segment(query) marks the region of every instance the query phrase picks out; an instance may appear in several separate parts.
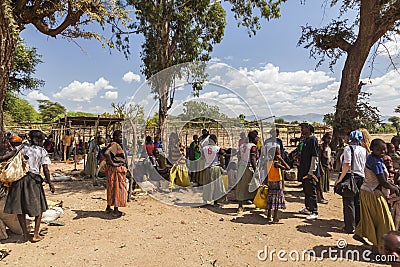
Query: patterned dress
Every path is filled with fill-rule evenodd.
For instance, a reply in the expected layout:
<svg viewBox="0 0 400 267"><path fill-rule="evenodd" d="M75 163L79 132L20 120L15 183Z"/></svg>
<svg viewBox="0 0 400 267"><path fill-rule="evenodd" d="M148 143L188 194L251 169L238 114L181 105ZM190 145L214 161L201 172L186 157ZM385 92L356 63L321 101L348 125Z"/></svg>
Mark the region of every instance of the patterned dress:
<svg viewBox="0 0 400 267"><path fill-rule="evenodd" d="M283 191L282 186L282 176L281 171L280 169L275 167L274 165L275 161L269 161L271 162L267 162L268 167L266 168L269 169L268 176L268 195L266 209L286 209L285 200Z"/></svg>
<svg viewBox="0 0 400 267"><path fill-rule="evenodd" d="M105 172L106 172L107 182L107 205L117 207L126 207L128 194L127 191L126 175L127 169L125 166L121 166L115 167L111 165L107 164ZM107 148L110 152L113 162L124 163L125 161L124 153L123 149L120 144L116 142L112 142L108 148Z"/></svg>

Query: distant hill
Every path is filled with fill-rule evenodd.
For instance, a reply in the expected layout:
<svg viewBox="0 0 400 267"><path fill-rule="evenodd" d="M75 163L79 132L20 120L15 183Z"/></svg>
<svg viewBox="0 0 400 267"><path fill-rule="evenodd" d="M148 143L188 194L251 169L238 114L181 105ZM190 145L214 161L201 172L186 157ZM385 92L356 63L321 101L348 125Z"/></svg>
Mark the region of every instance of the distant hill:
<svg viewBox="0 0 400 267"><path fill-rule="evenodd" d="M323 114L311 113L307 113L309 114L299 115L286 115L277 117L277 118L281 118L288 122L297 121L301 122L305 121L310 122L314 122L323 123L323 119L324 115Z"/></svg>

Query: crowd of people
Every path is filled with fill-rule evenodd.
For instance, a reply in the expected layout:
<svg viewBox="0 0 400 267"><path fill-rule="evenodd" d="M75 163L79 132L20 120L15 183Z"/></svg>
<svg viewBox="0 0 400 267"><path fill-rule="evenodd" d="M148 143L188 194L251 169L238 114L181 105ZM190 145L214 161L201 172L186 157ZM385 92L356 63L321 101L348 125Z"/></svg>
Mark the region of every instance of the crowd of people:
<svg viewBox="0 0 400 267"><path fill-rule="evenodd" d="M200 137L195 135L187 150L183 149L177 133L173 132L169 135L167 152L158 135L153 140L149 135L143 140L142 154L149 162L154 171L153 176L168 182L170 191L179 186L203 187L203 205L210 204L218 208L226 199L226 194L233 189L238 213L245 212L245 205L254 200L260 186L267 186L268 192L265 204L266 217L269 223L279 223L279 211L286 208L284 188L284 172L296 166L298 179L301 183L304 196L304 208L298 212L306 215L307 220L318 220L318 204L329 204L323 195L330 190L331 172L335 169L340 170L335 186L352 178L358 190L353 196L342 195L344 225L343 232L353 235L354 239L373 246L377 253L383 247L384 235L399 230L400 224L400 158L400 135L394 136L389 144L380 139L373 139L365 129L351 131L348 138L340 139L334 155L331 148L332 133L325 133L319 144L313 125L306 123L301 123L301 140L294 152L288 153L279 137L279 129L273 128L270 132L270 137L262 142L256 130L241 134L237 147L225 149L219 146L217 136L203 129ZM42 184L44 180L49 184L51 193L56 190L50 179L49 164L51 163L46 145L51 149L51 144L41 131L32 129L29 133L29 142L17 136L9 136L7 146L10 151L0 158L0 162L12 158L19 150L23 154L29 167L28 174L10 185L5 208L6 213L17 214L20 225L23 231L23 240L40 241L39 231L41 215L47 208L46 199ZM127 205L127 160L121 131L117 130L113 132L112 140L106 144L104 138L98 137L96 142L89 143L89 152L92 151L96 164L91 168L97 168L103 161L107 190L107 205L104 211L116 217L125 215L119 208ZM33 236L28 235L25 218L26 214L35 218L35 226ZM222 178L226 173L229 178L226 184ZM68 154L67 141L63 153ZM39 173L42 168L45 180Z"/></svg>

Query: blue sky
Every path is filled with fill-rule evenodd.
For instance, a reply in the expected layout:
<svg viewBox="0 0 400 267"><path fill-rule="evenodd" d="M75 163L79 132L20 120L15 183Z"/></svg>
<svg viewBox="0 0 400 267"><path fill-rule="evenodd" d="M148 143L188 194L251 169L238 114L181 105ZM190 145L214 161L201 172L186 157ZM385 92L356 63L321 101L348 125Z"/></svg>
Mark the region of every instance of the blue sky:
<svg viewBox="0 0 400 267"><path fill-rule="evenodd" d="M250 39L246 29L238 27L228 10L228 22L223 41L215 46L212 56L212 62L226 64L236 69L256 85L262 96L268 100L272 113L278 116L287 115L299 115L311 112L323 114L333 112L334 98L337 94L343 60L338 62L333 73L328 69L326 64L315 70L316 60L309 58L309 51L296 45L301 33L300 26L308 23L314 26L326 25L337 14L335 9L323 8L322 3L325 1L313 0L301 6L300 1L290 1L282 6L282 15L280 19L262 23L262 29ZM122 53L105 49L96 41L78 40L74 43L59 37L55 39L43 35L29 26L21 35L29 46L36 47L44 62L37 67L37 77L45 80L46 85L38 91L28 92L24 97L37 107L37 99L47 99L61 103L70 111L83 111L98 114L112 111L111 102L124 102L143 85L144 79L140 72L141 64L139 55L141 38L137 36L133 37L130 45L134 48L130 59L126 60ZM390 70L388 58L383 54L377 58L372 76L364 90L373 93L370 103L379 107L382 115L394 115L393 109L400 103L400 73ZM217 102L224 102L224 109L233 110L239 113L250 114L246 107L238 105L237 95L223 92L215 86L202 91L202 99L212 99ZM244 90L240 95L249 103L260 110L265 109L265 101ZM180 91L177 104L190 99L188 91ZM398 53L395 43L387 43L395 59ZM371 69L366 65L362 78L368 78ZM151 96L147 95L147 102L153 102ZM236 83L234 76L229 83Z"/></svg>

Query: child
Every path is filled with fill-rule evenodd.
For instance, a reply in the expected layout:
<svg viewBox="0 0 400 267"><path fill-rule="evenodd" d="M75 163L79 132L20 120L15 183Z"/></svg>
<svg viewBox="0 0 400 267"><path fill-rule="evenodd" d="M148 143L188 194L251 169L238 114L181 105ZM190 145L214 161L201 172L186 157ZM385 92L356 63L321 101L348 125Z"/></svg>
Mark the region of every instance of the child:
<svg viewBox="0 0 400 267"><path fill-rule="evenodd" d="M387 259L386 262L392 266L400 266L400 232L396 231L389 231L389 232L383 235L383 249L384 247L383 256ZM391 256L393 257L388 257Z"/></svg>
<svg viewBox="0 0 400 267"><path fill-rule="evenodd" d="M280 154L280 150L278 146L269 148L267 154L267 158L268 180L268 195L266 208L267 210L267 218L271 223L271 212L272 208L274 211L273 219L272 223L279 223L278 214L278 209L286 209L284 195L282 188L283 179L282 178L281 169L286 170L290 169L289 165L283 160Z"/></svg>

